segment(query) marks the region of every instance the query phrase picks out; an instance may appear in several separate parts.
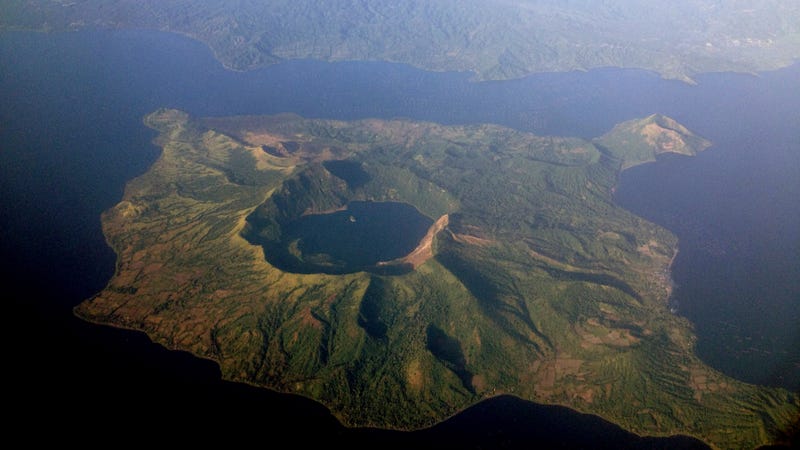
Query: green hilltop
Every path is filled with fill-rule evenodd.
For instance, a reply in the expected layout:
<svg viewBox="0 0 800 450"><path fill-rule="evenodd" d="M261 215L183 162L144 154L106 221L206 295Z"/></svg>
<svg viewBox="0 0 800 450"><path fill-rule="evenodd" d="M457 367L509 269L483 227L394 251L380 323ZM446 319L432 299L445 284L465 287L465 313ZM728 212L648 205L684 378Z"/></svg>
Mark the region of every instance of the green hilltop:
<svg viewBox="0 0 800 450"><path fill-rule="evenodd" d="M800 58L800 2L781 0L721 1L715 0L625 1L499 0L290 0L251 1L229 0L100 0L90 1L6 0L0 11L0 28L28 28L50 30L80 29L90 27L155 29L185 34L206 43L227 68L246 69L295 58L306 58L330 61L377 60L407 63L431 71L473 71L479 79L510 79L536 72L570 71L612 66L640 68L658 72L664 77L688 80L696 73L726 71L755 72L787 66Z"/></svg>
<svg viewBox="0 0 800 450"><path fill-rule="evenodd" d="M593 140L594 143L605 150L609 156L619 161L623 170L639 164L655 161L657 155L663 153L674 153L689 156L693 156L709 147L711 143L688 130L671 118L658 114L654 114L643 119L636 119L617 124L612 130L600 137Z"/></svg>
<svg viewBox="0 0 800 450"><path fill-rule="evenodd" d="M620 128L600 140L604 148L577 138L541 137L493 125L445 126L426 122L367 120L348 122L304 119L294 115L197 119L175 110L158 110L144 120L157 131L162 154L149 171L128 183L122 201L102 215L103 231L118 256L116 272L104 290L75 308L85 320L144 331L156 342L219 362L224 378L308 396L325 404L345 425L413 429L430 426L483 399L505 393L540 403L562 405L600 416L641 435L693 435L718 448L751 448L776 441L800 414L799 396L784 390L743 384L706 366L695 355L691 324L668 310L670 264L677 248L673 234L616 206L610 196L627 150L619 151L609 145L655 123L668 134L692 135L669 119L657 116ZM283 251L302 262L307 256L285 238L296 219L339 212L354 202L400 202L412 206L433 223L417 248L397 263L399 271L363 270L329 273L319 270L282 270L270 263L273 249Z"/></svg>

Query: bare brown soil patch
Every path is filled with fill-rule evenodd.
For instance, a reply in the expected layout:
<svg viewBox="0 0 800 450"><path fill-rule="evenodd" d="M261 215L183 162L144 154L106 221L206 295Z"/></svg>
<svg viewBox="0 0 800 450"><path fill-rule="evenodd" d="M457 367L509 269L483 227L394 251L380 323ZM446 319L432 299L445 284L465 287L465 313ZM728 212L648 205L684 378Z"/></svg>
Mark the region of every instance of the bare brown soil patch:
<svg viewBox="0 0 800 450"><path fill-rule="evenodd" d="M300 313L300 320L303 325L310 326L316 329L322 329L322 324L318 319L314 317L309 306L305 306Z"/></svg>
<svg viewBox="0 0 800 450"><path fill-rule="evenodd" d="M453 239L460 243L481 246L486 246L490 245L493 241L489 239L479 237L467 234L457 234L453 233L452 235Z"/></svg>

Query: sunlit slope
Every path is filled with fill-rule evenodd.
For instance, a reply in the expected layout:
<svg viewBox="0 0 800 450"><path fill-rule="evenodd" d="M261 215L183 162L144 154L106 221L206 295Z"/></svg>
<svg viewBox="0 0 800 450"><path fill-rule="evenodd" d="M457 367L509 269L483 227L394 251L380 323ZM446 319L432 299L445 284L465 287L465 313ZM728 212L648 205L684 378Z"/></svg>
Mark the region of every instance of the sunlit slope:
<svg viewBox="0 0 800 450"><path fill-rule="evenodd" d="M536 136L492 125L446 126L423 122L366 120L353 122L302 119L294 115L197 120L172 109L149 114L145 123L158 130L163 153L149 171L128 184L122 201L103 215L103 229L118 258L116 273L104 290L75 309L86 320L142 330L159 343L218 361L225 378L305 395L325 403L345 424L410 429L431 425L485 398L502 393L599 415L637 433L651 435L689 434L721 448L746 448L771 442L799 416L800 400L788 391L742 384L707 367L693 354L694 339L688 321L668 312L669 266L677 241L671 233L616 206L609 195L621 165L586 140ZM338 275L289 273L270 266L263 252L290 220L300 215L335 210L354 200L407 202L435 221L430 257L412 270L393 275L365 272ZM330 160L346 160L369 174L357 183L336 176L324 167Z"/></svg>
<svg viewBox="0 0 800 450"><path fill-rule="evenodd" d="M333 61L350 60L383 60L407 63L424 69L472 71L481 79L517 78L533 72L578 70L608 66L650 69L670 78L688 79L695 73L717 71L760 71L785 66L800 58L800 3L793 0L716 1L712 0L634 1L492 0L291 0L248 1L230 0L107 0L85 1L7 0L0 10L0 27L19 27L57 30L90 27L133 27L171 31L192 36L208 44L224 65L241 70L293 58L309 58Z"/></svg>

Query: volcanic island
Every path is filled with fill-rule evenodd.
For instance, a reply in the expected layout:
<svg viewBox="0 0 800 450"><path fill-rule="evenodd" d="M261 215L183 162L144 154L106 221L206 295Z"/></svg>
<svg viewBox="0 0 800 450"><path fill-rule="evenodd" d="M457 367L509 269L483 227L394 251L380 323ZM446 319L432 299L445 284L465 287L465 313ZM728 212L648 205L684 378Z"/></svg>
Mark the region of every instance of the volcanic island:
<svg viewBox="0 0 800 450"><path fill-rule="evenodd" d="M162 109L145 116L145 124L157 131L162 154L147 172L128 183L121 201L102 215L103 233L117 255L116 272L105 289L76 307L75 314L88 321L143 331L155 342L218 362L223 378L310 397L324 404L343 424L407 430L429 427L486 398L506 394L543 404L560 405L599 416L637 434L653 436L690 435L718 448L751 448L778 440L800 415L800 400L795 392L741 383L705 365L694 353L695 337L687 319L670 312L670 265L678 249L674 234L615 205L612 193L621 171L667 152L693 155L711 144L668 117L658 114L625 122L595 140L537 135L489 124L456 126L406 120L332 121L291 115L196 118L178 110Z"/></svg>

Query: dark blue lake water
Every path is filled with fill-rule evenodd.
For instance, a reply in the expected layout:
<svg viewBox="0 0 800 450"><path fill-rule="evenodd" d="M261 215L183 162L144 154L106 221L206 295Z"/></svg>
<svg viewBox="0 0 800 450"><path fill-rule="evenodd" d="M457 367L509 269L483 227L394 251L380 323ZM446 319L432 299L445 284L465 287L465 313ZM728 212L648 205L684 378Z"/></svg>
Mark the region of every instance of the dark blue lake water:
<svg viewBox="0 0 800 450"><path fill-rule="evenodd" d="M142 334L86 324L72 317L70 308L102 288L113 272L114 256L102 237L99 214L120 200L125 182L146 170L158 155L152 132L141 125L141 116L161 106L181 108L195 115L266 114L284 112L339 119L407 117L444 123L492 122L544 134L596 137L620 121L657 112L667 114L716 144L697 158L670 157L622 174L617 194L619 203L678 234L681 252L673 268L679 312L696 324L699 354L711 365L741 380L800 389L800 140L800 65L759 75L711 74L698 77L696 86L664 80L649 72L613 69L561 74L542 74L515 81L472 83L468 74L424 72L398 64L293 62L245 73L225 71L202 44L181 37L155 32L87 32L71 34L0 33L0 279L4 287L7 385L18 390L13 406L20 421L78 428L77 435L104 428L98 436L131 436L161 430L183 433L176 423L193 420L185 432L199 440L213 429L228 436L240 427L246 439L256 426L271 436L287 434L298 422L317 431L296 437L298 444L322 435L334 442L386 445L452 444L456 446L517 448L538 443L553 448L692 447L692 440L643 440L595 417L505 398L488 401L430 430L413 433L344 429L316 402L220 381L216 365L151 344ZM140 405L144 418L128 406ZM76 415L76 405L90 412Z"/></svg>
<svg viewBox="0 0 800 450"><path fill-rule="evenodd" d="M379 262L387 262L405 256L413 251L433 223L432 219L422 214L410 204L398 202L376 202L354 201L347 204L345 210L321 214L305 215L282 226L281 241L272 243L265 243L264 248L268 261L281 270L299 273L330 273L337 274L370 271L382 273ZM407 273L410 269L400 269L397 273ZM258 240L250 242L259 244Z"/></svg>

